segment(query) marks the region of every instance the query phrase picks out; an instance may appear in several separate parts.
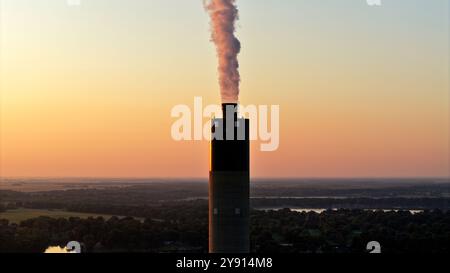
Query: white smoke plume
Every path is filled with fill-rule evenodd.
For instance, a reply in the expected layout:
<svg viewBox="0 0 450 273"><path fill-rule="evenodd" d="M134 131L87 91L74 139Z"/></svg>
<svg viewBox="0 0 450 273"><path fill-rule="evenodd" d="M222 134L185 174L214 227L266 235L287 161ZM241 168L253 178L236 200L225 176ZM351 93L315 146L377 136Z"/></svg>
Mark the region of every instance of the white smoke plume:
<svg viewBox="0 0 450 273"><path fill-rule="evenodd" d="M234 0L204 0L204 5L206 10L209 14L211 19L211 34L212 40L215 44L217 49L219 81L221 91L222 103L237 103L239 98L239 89L240 79L238 58L237 57L241 49L241 45L235 34L235 24L238 19L238 10Z"/></svg>

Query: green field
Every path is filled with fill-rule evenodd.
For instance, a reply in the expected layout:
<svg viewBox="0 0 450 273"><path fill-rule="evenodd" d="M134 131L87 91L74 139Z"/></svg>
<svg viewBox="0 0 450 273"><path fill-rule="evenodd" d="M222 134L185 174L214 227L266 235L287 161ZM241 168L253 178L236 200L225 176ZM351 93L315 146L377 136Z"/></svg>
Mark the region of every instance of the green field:
<svg viewBox="0 0 450 273"><path fill-rule="evenodd" d="M62 218L77 217L81 218L96 217L102 217L108 219L113 215L96 214L90 213L84 213L72 212L61 210L55 210L35 209L31 209L21 208L19 209L9 210L5 212L0 213L0 219L6 219L13 223L20 223L20 222L28 219L35 218L41 216L45 216L55 218Z"/></svg>

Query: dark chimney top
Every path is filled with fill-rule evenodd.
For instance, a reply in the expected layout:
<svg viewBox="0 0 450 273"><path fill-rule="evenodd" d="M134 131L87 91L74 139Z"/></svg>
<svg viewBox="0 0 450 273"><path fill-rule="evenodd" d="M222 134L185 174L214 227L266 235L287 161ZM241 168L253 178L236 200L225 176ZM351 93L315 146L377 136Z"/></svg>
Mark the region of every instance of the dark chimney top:
<svg viewBox="0 0 450 273"><path fill-rule="evenodd" d="M222 105L222 109L223 119L226 120L227 118L227 114L226 116L227 111L232 111L234 112L233 115L235 121L237 120L238 116L238 104L236 103L223 103Z"/></svg>

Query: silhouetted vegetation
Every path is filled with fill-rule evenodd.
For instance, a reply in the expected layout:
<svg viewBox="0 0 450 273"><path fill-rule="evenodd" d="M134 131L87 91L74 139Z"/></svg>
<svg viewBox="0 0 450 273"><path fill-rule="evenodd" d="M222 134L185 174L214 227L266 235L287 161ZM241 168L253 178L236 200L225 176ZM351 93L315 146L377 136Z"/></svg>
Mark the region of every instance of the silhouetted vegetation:
<svg viewBox="0 0 450 273"><path fill-rule="evenodd" d="M251 217L251 240L253 252L314 253L364 253L367 242L374 240L381 242L384 253L435 253L450 252L450 212L428 211L414 215L409 212L392 212L352 210L327 211L321 214L312 212L306 213L295 212L288 209L274 211L253 211ZM193 202L189 205L166 208L164 219L147 219L143 222L129 217L121 219L116 217L106 220L100 217L84 219L77 218L57 219L42 217L26 220L17 225L0 219L0 252L42 252L50 245L64 245L73 239L83 243L85 251L92 252L130 251L135 252L206 252L208 241L208 221L204 204Z"/></svg>
<svg viewBox="0 0 450 273"><path fill-rule="evenodd" d="M251 248L253 252L302 253L364 253L368 241L380 241L384 253L435 253L450 252L450 198L448 181L431 182L413 181L367 181L363 183L358 180L346 181L304 181L300 183L293 181L282 181L276 184L272 181L262 181L252 185ZM118 216L109 218L95 217L84 219L74 217L57 219L46 217L29 219L16 224L0 219L0 252L42 252L49 246L64 245L73 240L82 242L86 252L207 252L208 238L208 215L207 184L203 182L156 183L146 184L144 180L130 186L114 180L106 184L57 184L68 189L38 192L23 192L0 190L0 212L20 208L55 210ZM286 207L295 208L340 209L326 211L320 214L292 211L288 209L272 210L254 210ZM423 213L413 214L406 210L423 210ZM384 212L379 209L397 210L401 211ZM69 189L75 186L85 188Z"/></svg>

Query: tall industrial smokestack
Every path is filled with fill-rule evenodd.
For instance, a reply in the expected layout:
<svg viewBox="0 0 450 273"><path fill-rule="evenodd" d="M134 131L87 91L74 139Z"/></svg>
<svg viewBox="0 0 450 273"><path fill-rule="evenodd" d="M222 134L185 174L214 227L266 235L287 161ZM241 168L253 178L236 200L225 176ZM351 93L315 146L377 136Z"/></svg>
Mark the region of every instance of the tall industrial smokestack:
<svg viewBox="0 0 450 273"><path fill-rule="evenodd" d="M250 248L249 237L249 182L250 178L249 167L250 156L249 133L249 119L238 118L237 109L237 104L232 103L222 104L223 114L223 119L213 119L212 124L211 158L209 188L209 253L248 253Z"/></svg>
<svg viewBox="0 0 450 273"><path fill-rule="evenodd" d="M239 99L239 86L240 82L239 65L237 57L241 48L240 42L234 34L236 21L238 17L238 10L235 4L235 0L204 0L205 7L211 18L211 37L216 46L218 59L219 82L221 91L223 115L223 119L213 119L212 124L211 158L209 188L209 252L214 253L249 253L249 161L250 157L249 132L249 120L237 117L237 103Z"/></svg>

